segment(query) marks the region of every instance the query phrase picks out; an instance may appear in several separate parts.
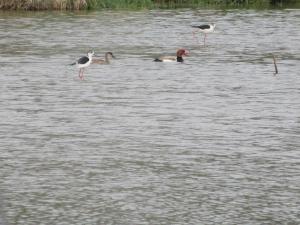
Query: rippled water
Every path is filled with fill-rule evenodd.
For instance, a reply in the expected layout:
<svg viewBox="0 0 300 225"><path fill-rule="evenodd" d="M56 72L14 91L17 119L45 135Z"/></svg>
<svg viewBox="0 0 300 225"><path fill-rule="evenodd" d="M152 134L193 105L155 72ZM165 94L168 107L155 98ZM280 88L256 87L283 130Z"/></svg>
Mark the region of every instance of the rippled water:
<svg viewBox="0 0 300 225"><path fill-rule="evenodd" d="M268 11L205 11L176 10L170 11L64 13L28 13L20 14L0 13L0 66L1 70L0 123L0 181L0 223L29 225L44 224L129 224L300 224L300 66L300 10ZM85 72L85 81L79 81L77 68L68 65L92 48L99 56L110 50L118 57L111 65L92 65ZM208 35L207 46L203 47L201 34L198 35L200 45L193 39L191 24L198 24L212 22L217 24L215 33ZM162 54L174 54L179 47L187 48L190 52L184 63L165 64L153 62L153 58ZM271 53L277 57L279 74L275 76Z"/></svg>

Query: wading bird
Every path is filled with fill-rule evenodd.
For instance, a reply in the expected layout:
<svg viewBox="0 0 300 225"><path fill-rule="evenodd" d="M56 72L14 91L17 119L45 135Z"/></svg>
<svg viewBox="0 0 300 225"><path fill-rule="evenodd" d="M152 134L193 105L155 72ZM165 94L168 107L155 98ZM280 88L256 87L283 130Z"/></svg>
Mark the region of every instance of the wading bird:
<svg viewBox="0 0 300 225"><path fill-rule="evenodd" d="M76 66L80 69L79 72L79 77L82 81L84 78L83 76L84 68L88 67L91 63L92 62L92 58L94 55L94 51L89 51L87 54L87 56L84 56L80 58L75 62L70 65L78 65Z"/></svg>
<svg viewBox="0 0 300 225"><path fill-rule="evenodd" d="M206 25L202 25L198 26L194 25L191 27L196 28L198 29L194 31L193 32L193 36L195 39L195 33L198 31L202 32L203 34L204 32L204 47L205 45L206 37L208 33L212 33L214 30L216 25L214 24L210 24Z"/></svg>

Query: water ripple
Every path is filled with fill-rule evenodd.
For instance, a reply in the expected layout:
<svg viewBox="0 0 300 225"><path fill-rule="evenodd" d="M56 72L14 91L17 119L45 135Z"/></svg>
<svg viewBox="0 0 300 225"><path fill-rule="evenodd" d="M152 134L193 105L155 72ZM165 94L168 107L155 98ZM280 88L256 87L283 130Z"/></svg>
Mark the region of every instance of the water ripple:
<svg viewBox="0 0 300 225"><path fill-rule="evenodd" d="M1 165L0 170L0 222L11 224L215 224L299 224L299 179L300 88L299 68L300 50L299 10L265 11L241 10L218 11L212 10L155 10L151 11L132 12L48 13L1 13L0 36L0 66L2 70L1 83L0 112ZM77 69L68 65L93 48L99 56L110 50L118 57L111 65L92 66L85 71L86 81L79 81ZM179 47L187 48L191 53L184 64L162 64L153 62L153 58L163 54L174 54ZM208 35L206 48L201 43L203 36L199 35L200 45L193 38L191 24L213 22L217 24L215 33ZM279 74L274 76L272 53L277 57Z"/></svg>

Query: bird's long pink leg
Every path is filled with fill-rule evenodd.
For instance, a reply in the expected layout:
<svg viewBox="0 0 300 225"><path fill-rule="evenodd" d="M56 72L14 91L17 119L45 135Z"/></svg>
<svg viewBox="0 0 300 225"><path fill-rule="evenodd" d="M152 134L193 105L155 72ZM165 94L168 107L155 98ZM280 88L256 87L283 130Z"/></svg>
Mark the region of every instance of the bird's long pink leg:
<svg viewBox="0 0 300 225"><path fill-rule="evenodd" d="M196 39L197 43L198 44L199 44L199 40L198 37L195 36L196 31L193 31L193 39Z"/></svg>
<svg viewBox="0 0 300 225"><path fill-rule="evenodd" d="M84 74L84 68L82 68L81 79L82 80L84 80L83 72Z"/></svg>
<svg viewBox="0 0 300 225"><path fill-rule="evenodd" d="M81 80L81 73L82 69L80 67L79 73L79 77Z"/></svg>
<svg viewBox="0 0 300 225"><path fill-rule="evenodd" d="M199 41L197 36L195 35L196 31L193 31L193 38L196 39L196 40L199 45Z"/></svg>

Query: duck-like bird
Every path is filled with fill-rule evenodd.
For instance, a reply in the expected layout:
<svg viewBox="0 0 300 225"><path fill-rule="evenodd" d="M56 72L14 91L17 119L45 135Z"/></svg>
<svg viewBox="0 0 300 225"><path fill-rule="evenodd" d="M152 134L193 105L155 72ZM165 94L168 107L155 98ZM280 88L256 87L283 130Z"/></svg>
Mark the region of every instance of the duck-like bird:
<svg viewBox="0 0 300 225"><path fill-rule="evenodd" d="M153 61L158 62L182 62L184 61L183 56L188 56L188 51L184 49L179 49L176 54L176 56L162 56L158 58L157 58Z"/></svg>
<svg viewBox="0 0 300 225"><path fill-rule="evenodd" d="M115 57L112 52L106 52L105 55L105 59L97 59L93 58L92 60L92 64L110 64L110 60L113 59L115 59Z"/></svg>
<svg viewBox="0 0 300 225"><path fill-rule="evenodd" d="M193 37L195 37L195 33L198 31L202 32L203 34L204 32L204 47L205 45L206 37L208 33L212 33L214 30L216 25L214 24L204 24L206 25L192 26L193 28L197 28L197 30L193 31Z"/></svg>
<svg viewBox="0 0 300 225"><path fill-rule="evenodd" d="M94 55L94 51L89 51L87 54L87 56L84 56L80 58L75 62L70 65L78 65L76 66L80 69L79 72L79 77L82 81L84 78L83 76L84 68L88 67L91 63L92 62L92 58Z"/></svg>

